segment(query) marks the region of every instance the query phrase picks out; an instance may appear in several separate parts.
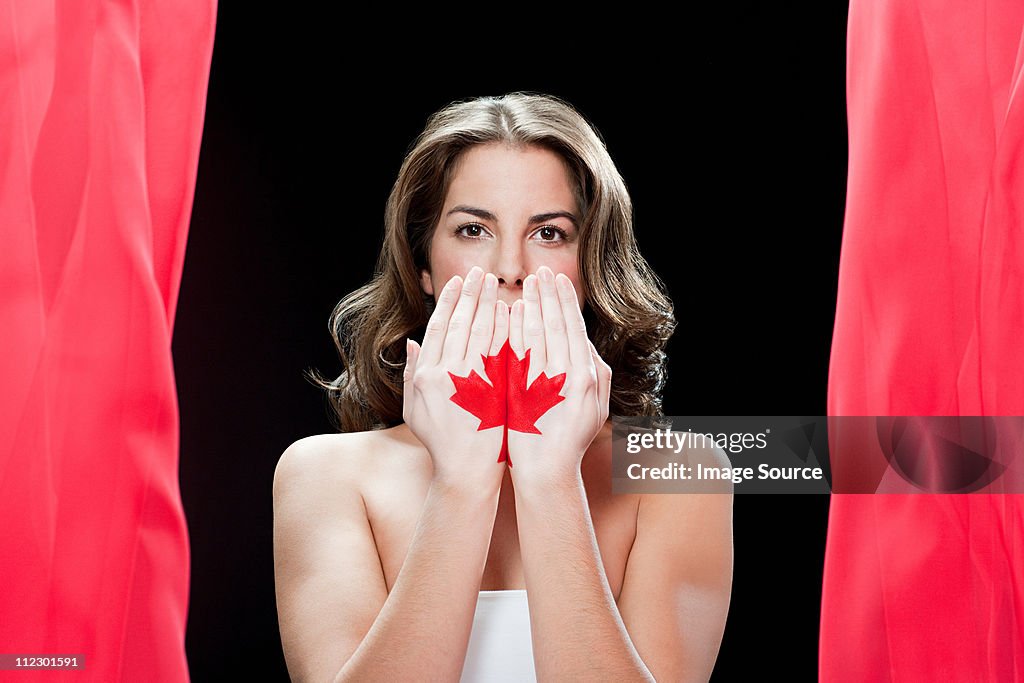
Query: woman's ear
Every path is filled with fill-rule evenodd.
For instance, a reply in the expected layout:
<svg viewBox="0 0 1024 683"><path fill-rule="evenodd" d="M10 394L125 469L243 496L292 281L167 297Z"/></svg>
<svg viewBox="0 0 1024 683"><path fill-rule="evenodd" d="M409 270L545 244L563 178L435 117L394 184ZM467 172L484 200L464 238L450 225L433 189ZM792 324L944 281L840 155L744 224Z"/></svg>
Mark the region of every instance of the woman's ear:
<svg viewBox="0 0 1024 683"><path fill-rule="evenodd" d="M421 287L426 295L433 297L434 295L434 291L429 271L424 268L421 272Z"/></svg>

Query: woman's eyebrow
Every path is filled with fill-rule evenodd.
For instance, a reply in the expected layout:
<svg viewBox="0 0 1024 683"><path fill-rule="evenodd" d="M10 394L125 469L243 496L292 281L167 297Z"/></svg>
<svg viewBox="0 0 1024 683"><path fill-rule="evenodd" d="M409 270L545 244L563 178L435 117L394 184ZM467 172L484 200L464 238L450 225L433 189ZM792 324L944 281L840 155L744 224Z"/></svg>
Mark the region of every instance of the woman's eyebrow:
<svg viewBox="0 0 1024 683"><path fill-rule="evenodd" d="M578 221L575 215L570 212L564 211L554 211L556 212L551 212L539 214L532 216L529 221L531 224L535 223L546 222L556 218L567 218L572 222L574 226L578 227Z"/></svg>
<svg viewBox="0 0 1024 683"><path fill-rule="evenodd" d="M479 208L466 205L457 205L449 211L446 215L450 216L455 213L466 213L475 216L484 220L497 221L497 217L492 212ZM549 221L555 218L567 218L578 228L578 220L573 213L566 211L554 211L539 214L532 216L529 220L530 224Z"/></svg>
<svg viewBox="0 0 1024 683"><path fill-rule="evenodd" d="M497 217L492 213L484 209L463 205L457 205L446 214L449 216L455 213L466 213L485 220L497 221Z"/></svg>

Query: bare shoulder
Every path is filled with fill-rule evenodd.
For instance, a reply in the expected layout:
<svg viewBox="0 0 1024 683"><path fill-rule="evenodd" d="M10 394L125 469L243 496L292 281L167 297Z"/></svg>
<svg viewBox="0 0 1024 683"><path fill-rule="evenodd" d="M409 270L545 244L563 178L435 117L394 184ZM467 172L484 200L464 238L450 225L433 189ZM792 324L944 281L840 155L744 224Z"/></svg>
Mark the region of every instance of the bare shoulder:
<svg viewBox="0 0 1024 683"><path fill-rule="evenodd" d="M404 424L387 429L359 432L313 435L295 441L282 454L275 469L274 482L274 494L275 500L287 490L293 490L307 499L319 492L337 491L339 486L349 487L360 492L372 487L381 478L394 480L397 474L420 471L429 461L422 458L422 450Z"/></svg>
<svg viewBox="0 0 1024 683"><path fill-rule="evenodd" d="M722 585L731 583L732 561L733 489L731 481L716 481L712 487L693 486L693 493L645 493L641 495L637 521L638 533L668 548L677 548L676 559L685 566L691 581ZM683 457L665 452L666 461L684 461L692 468L699 464L704 468L730 468L732 463L722 448L712 443L697 444L688 446Z"/></svg>
<svg viewBox="0 0 1024 683"><path fill-rule="evenodd" d="M700 434L692 434L687 432L690 444L687 449L687 454L690 460L694 462L699 462L703 465L724 468L732 466L730 459L722 447L718 446Z"/></svg>
<svg viewBox="0 0 1024 683"><path fill-rule="evenodd" d="M648 511L646 515L641 514L641 520L649 524L663 525L665 534L673 533L671 527L679 528L678 524L707 526L728 524L731 533L733 490L732 481L716 481L713 486L694 485L691 489L694 493L677 492L673 493L645 493L641 495L641 509ZM682 462L693 468L698 464L705 468L725 469L732 466L729 457L722 448L710 442L702 444L700 439L691 439L683 454L675 453L671 448L660 452L662 463Z"/></svg>
<svg viewBox="0 0 1024 683"><path fill-rule="evenodd" d="M303 488L314 487L328 483L340 483L354 476L365 462L373 460L365 457L374 442L372 431L355 433L313 435L297 440L285 449L276 466L274 478L274 491L275 497L285 488L299 487Z"/></svg>
<svg viewBox="0 0 1024 683"><path fill-rule="evenodd" d="M272 490L275 532L275 555L285 558L301 557L298 546L309 544L311 538L336 533L340 526L361 527L372 525L382 509L393 515L410 507L422 482L428 481L432 467L429 457L404 424L390 429L310 436L297 440L285 449L276 466Z"/></svg>
<svg viewBox="0 0 1024 683"><path fill-rule="evenodd" d="M647 548L656 548L664 555L674 552L693 580L699 575L715 584L731 574L733 494L732 481L718 480L703 482L643 476L627 482L627 490L636 492L639 499L637 510L637 537L645 539ZM625 448L626 443L642 446L641 456L629 461L657 471L670 466L688 467L692 474L699 464L702 468L725 469L731 467L731 461L723 449L701 435L685 433L678 443L664 445L656 440L654 430L632 426L627 432L615 434L619 448Z"/></svg>

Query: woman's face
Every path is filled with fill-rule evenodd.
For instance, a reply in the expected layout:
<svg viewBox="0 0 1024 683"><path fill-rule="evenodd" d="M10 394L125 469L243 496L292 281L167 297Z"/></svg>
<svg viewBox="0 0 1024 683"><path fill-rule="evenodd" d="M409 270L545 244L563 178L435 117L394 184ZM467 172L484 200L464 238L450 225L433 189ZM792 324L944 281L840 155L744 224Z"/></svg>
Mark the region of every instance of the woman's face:
<svg viewBox="0 0 1024 683"><path fill-rule="evenodd" d="M516 149L501 143L490 143L471 147L461 155L447 193L441 215L430 244L431 270L421 272L421 285L428 295L434 296L454 274L464 276L475 265L499 277L498 297L510 306L522 296L523 280L545 264L555 273L564 272L573 283L582 309L583 297L577 262L580 215L575 199L568 169L561 157L547 149L533 146Z"/></svg>

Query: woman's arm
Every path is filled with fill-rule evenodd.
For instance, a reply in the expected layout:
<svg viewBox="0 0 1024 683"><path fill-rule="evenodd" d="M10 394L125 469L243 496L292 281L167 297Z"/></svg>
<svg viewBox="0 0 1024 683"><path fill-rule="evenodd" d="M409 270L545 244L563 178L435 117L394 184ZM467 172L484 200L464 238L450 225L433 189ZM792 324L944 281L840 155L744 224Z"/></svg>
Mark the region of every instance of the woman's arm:
<svg viewBox="0 0 1024 683"><path fill-rule="evenodd" d="M508 336L508 313L505 304L497 305L497 278L475 266L464 279L454 275L440 292L421 347L408 340L403 392L403 417L413 434L425 445L432 464L431 483L413 538L394 586L389 593L359 487L362 459L374 457L365 434L344 434L344 452L327 453L319 437L300 440L287 449L277 467L274 484L275 534L275 566L282 640L291 673L298 680L458 680L463 667L506 464L497 460L503 439L501 429L479 429L480 421L449 400L453 386L452 375L486 374L480 359L499 350Z"/></svg>
<svg viewBox="0 0 1024 683"><path fill-rule="evenodd" d="M612 371L590 343L577 296L570 279L543 266L525 279L523 304L513 306L510 323L510 344L517 357L529 363L529 374L561 388L561 400L539 407L534 431L508 435L521 550L530 606L535 661L539 679L559 680L686 681L708 679L717 655L729 601L732 567L731 494L644 495L638 507L637 529L618 604L613 599L599 552L581 474L584 453L607 420ZM727 463L724 452L708 449L689 456Z"/></svg>
<svg viewBox="0 0 1024 683"><path fill-rule="evenodd" d="M322 436L302 439L284 451L274 478L274 538L277 599L282 642L290 675L294 681L457 680L461 674L498 501L498 488L432 484L404 563L389 596L377 550L357 483L359 472L356 449L366 449L367 439L361 434L345 434L346 448L327 453Z"/></svg>
<svg viewBox="0 0 1024 683"><path fill-rule="evenodd" d="M624 625L608 583L597 543L581 475L534 481L516 486L515 502L524 575L528 593L535 665L539 681L581 680L652 681L651 671L639 655Z"/></svg>
<svg viewBox="0 0 1024 683"><path fill-rule="evenodd" d="M516 487L516 508L524 570L529 596L535 658L539 680L706 681L710 676L720 647L730 600L732 577L732 494L645 494L639 504L636 537L628 558L622 589L617 605L609 587L594 532L581 477L557 477ZM709 454L707 460L717 464L725 454Z"/></svg>

